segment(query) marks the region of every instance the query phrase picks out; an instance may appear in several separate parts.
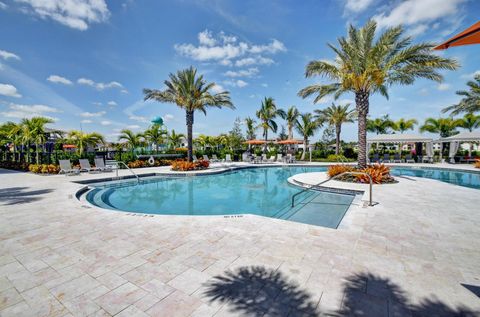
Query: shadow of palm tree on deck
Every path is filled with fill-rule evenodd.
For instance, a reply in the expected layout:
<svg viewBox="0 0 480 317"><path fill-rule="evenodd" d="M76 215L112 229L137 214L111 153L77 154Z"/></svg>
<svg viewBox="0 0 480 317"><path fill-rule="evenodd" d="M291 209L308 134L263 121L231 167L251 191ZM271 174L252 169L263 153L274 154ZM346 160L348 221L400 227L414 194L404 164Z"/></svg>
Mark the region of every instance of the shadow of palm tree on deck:
<svg viewBox="0 0 480 317"><path fill-rule="evenodd" d="M305 290L300 287L279 270L273 270L258 266L242 267L235 271L227 271L222 275L216 276L206 286L205 295L213 302L217 301L227 304L230 312L240 316L347 316L383 317L396 316L421 317L470 317L479 316L479 312L472 311L465 307L452 307L435 298L424 298L417 304L412 303L402 288L387 278L383 278L370 273L354 274L347 278L343 287L343 297L341 308L336 311L322 311L317 307L322 307L321 301L316 300ZM329 292L325 288L323 292Z"/></svg>
<svg viewBox="0 0 480 317"><path fill-rule="evenodd" d="M12 205L29 203L38 201L42 199L42 195L48 194L54 190L52 189L47 189L31 190L27 187L12 187L8 188L4 188L0 189L0 205Z"/></svg>

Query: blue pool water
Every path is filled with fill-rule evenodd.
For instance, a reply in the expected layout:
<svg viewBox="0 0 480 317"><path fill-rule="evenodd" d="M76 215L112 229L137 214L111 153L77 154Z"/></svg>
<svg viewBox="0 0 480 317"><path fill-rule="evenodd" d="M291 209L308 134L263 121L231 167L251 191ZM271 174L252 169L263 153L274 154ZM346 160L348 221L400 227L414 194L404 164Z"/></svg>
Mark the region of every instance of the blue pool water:
<svg viewBox="0 0 480 317"><path fill-rule="evenodd" d="M291 166L289 167L266 167L243 169L221 174L187 177L160 177L138 183L134 182L121 184L117 183L97 187L87 194L87 200L98 206L123 211L170 215L218 215L251 214L288 220L334 228L338 226L354 198L354 195L311 191L305 192L298 197L296 206L292 209L290 205L292 195L300 191L299 187L289 185L287 181L289 177L300 173L326 171L326 167L305 167ZM430 178L467 187L480 188L480 174L436 169L401 168L392 168L392 174L398 176L413 176Z"/></svg>

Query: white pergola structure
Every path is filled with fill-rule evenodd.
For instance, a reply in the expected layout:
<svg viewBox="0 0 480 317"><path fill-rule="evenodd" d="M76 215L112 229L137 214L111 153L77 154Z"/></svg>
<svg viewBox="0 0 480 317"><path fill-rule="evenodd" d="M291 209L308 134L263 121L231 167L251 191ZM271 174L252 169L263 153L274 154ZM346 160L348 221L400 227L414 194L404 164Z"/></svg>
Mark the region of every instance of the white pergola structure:
<svg viewBox="0 0 480 317"><path fill-rule="evenodd" d="M439 142L434 142L432 138L423 135L417 134L379 134L367 138L367 153L369 153L371 148L371 144L376 144L378 149L378 145L382 143L393 144L399 144L400 149L403 144L418 143L425 143L426 159L432 162L434 153L433 148L433 143L437 143Z"/></svg>
<svg viewBox="0 0 480 317"><path fill-rule="evenodd" d="M457 152L459 148L461 143L480 143L480 131L473 131L471 132L462 132L458 134L438 140L438 142L443 143L450 143L449 152L449 159L451 163L455 163L454 157ZM469 149L469 156L471 156L471 153Z"/></svg>

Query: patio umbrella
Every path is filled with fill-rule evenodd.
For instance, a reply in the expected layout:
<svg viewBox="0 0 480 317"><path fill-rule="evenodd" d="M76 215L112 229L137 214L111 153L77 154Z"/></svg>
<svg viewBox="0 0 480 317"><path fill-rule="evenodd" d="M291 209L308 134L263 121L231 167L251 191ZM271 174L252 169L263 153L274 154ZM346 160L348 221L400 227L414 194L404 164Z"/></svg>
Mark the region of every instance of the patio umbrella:
<svg viewBox="0 0 480 317"><path fill-rule="evenodd" d="M286 140L282 140L275 142L278 144L284 145L301 144L304 142L300 140L288 139Z"/></svg>
<svg viewBox="0 0 480 317"><path fill-rule="evenodd" d="M68 144L64 144L63 147L63 149L73 149L77 147L74 145Z"/></svg>
<svg viewBox="0 0 480 317"><path fill-rule="evenodd" d="M474 24L462 32L454 36L448 40L434 48L436 50L446 49L453 46L458 46L476 44L480 44L480 21Z"/></svg>
<svg viewBox="0 0 480 317"><path fill-rule="evenodd" d="M265 141L263 140L259 140L253 139L255 140L248 140L244 142L245 144L254 145L260 145L265 144Z"/></svg>

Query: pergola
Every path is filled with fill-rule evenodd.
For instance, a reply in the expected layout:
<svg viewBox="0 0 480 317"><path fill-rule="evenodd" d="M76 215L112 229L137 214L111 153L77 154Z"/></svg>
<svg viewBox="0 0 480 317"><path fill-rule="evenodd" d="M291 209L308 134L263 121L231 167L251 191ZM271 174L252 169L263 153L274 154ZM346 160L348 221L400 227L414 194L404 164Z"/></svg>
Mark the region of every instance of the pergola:
<svg viewBox="0 0 480 317"><path fill-rule="evenodd" d="M399 144L400 148L402 144L417 143L425 143L426 156L432 158L434 153L433 150L433 142L434 144L433 138L418 134L378 134L380 135L375 135L367 138L367 153L369 153L372 144L376 144L378 149L378 145L382 143Z"/></svg>
<svg viewBox="0 0 480 317"><path fill-rule="evenodd" d="M454 158L459 148L461 143L476 143L480 142L480 131L473 131L471 132L462 132L458 134L438 140L439 143L448 143L450 144L449 151L449 156L450 162L455 163ZM469 151L469 156L471 156L470 149Z"/></svg>

